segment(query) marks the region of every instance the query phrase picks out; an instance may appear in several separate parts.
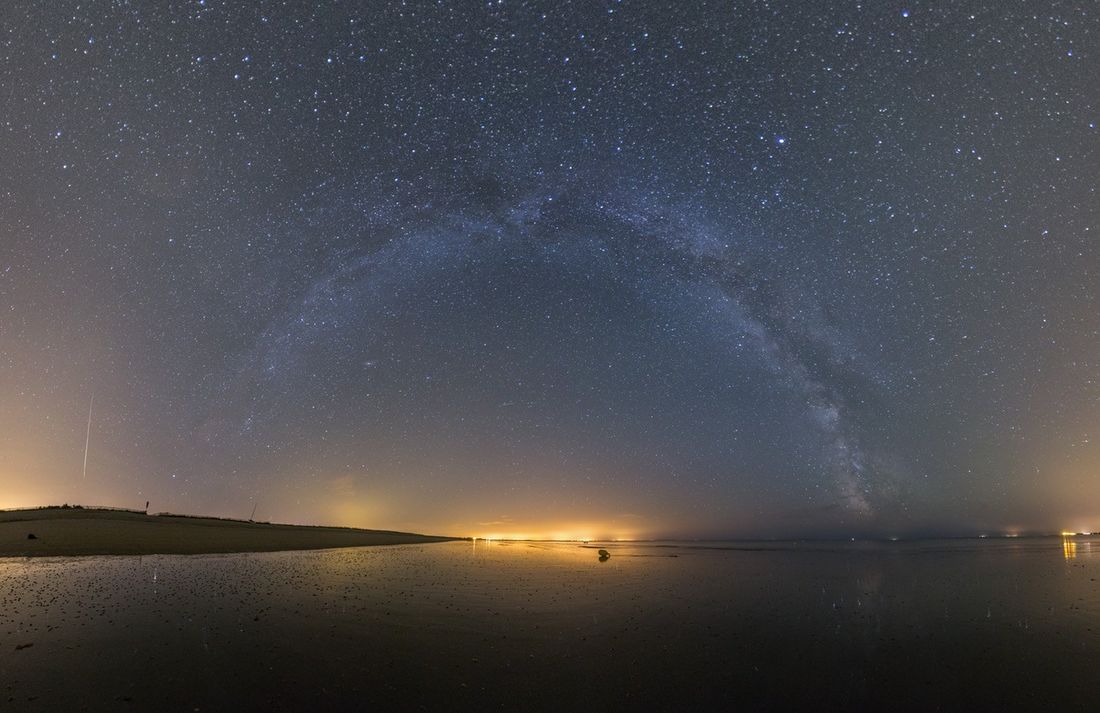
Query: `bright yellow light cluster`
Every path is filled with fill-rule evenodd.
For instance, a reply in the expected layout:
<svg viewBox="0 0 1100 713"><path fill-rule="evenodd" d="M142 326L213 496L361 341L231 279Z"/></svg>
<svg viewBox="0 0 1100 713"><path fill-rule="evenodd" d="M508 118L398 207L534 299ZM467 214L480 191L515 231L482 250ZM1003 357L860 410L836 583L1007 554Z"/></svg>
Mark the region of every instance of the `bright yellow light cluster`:
<svg viewBox="0 0 1100 713"><path fill-rule="evenodd" d="M535 540L573 542L608 541L633 541L637 536L633 533L625 533L607 534L607 529L596 526L550 528L541 532L536 530L508 532L494 532L479 534L473 539L488 541L515 540Z"/></svg>

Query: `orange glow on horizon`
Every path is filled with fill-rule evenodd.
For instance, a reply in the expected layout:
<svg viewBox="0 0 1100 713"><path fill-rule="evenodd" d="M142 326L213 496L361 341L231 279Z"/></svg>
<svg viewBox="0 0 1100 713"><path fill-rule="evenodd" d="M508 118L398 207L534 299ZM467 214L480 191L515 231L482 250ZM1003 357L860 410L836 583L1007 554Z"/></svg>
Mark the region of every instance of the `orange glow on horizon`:
<svg viewBox="0 0 1100 713"><path fill-rule="evenodd" d="M619 541L632 541L636 539L635 533L605 534L608 530L598 527L580 527L574 528L563 527L544 530L483 532L473 536L473 539L488 541L555 541L562 542Z"/></svg>

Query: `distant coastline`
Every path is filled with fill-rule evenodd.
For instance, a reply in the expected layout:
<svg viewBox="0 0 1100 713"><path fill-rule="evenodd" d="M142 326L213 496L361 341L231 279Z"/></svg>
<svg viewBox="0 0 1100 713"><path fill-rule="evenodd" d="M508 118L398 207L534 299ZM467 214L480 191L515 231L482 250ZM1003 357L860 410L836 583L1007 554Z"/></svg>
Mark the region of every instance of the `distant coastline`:
<svg viewBox="0 0 1100 713"><path fill-rule="evenodd" d="M150 515L142 511L72 506L0 511L0 557L183 554L202 554L320 549L380 545L430 543L456 540L460 538L391 531L321 526L279 524L166 513Z"/></svg>

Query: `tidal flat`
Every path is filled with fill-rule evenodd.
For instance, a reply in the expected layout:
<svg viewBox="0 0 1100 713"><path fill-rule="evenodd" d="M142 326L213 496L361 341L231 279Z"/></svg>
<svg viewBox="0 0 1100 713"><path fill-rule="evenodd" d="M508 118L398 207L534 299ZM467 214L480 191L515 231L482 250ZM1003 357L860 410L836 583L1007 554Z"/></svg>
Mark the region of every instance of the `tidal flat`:
<svg viewBox="0 0 1100 713"><path fill-rule="evenodd" d="M632 543L456 542L267 553L0 559L0 709L24 711L437 710L1091 710L1100 678L1100 537L902 542ZM600 562L598 547L611 553Z"/></svg>

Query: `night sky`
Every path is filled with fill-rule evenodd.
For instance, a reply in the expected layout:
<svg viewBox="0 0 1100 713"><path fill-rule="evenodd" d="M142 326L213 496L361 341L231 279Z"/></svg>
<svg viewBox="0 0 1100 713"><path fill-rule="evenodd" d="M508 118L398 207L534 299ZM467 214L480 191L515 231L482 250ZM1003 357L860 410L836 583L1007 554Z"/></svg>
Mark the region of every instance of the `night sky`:
<svg viewBox="0 0 1100 713"><path fill-rule="evenodd" d="M1100 168L1100 8L1088 2L512 2L14 2L0 11L0 508L73 501L246 518L420 530L446 534L609 537L850 536L1100 529Z"/></svg>

